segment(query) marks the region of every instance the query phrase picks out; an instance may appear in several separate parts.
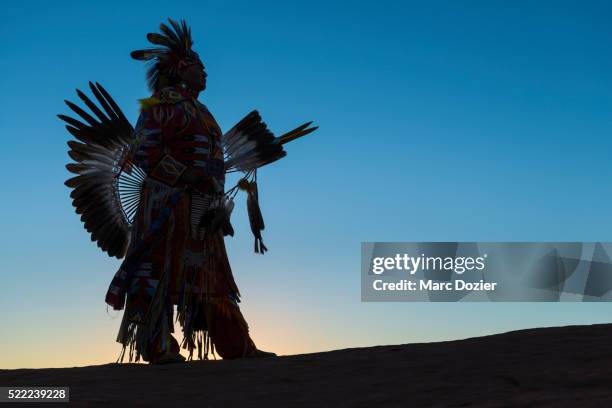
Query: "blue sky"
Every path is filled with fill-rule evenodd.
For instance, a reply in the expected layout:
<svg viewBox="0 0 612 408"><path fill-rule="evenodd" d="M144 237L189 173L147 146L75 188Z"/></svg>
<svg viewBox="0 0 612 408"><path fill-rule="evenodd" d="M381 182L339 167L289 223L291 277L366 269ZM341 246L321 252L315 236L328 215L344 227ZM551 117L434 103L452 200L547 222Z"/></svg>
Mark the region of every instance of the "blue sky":
<svg viewBox="0 0 612 408"><path fill-rule="evenodd" d="M608 322L612 309L608 304L369 304L360 302L359 255L361 241L610 241L612 226L609 153L612 147L612 27L612 5L605 1L579 1L259 2L96 2L24 2L3 5L0 112L4 170L0 176L4 192L0 204L0 266L3 282L0 288L0 368L96 364L114 360L120 348L114 341L121 316L105 310L104 294L120 261L108 258L90 241L71 205L65 179L67 133L55 114L68 112L62 100L75 100L74 88L85 88L89 79L102 82L134 122L138 113L137 99L147 96L143 63L129 59L129 51L147 46L145 33L154 31L166 17L187 18L209 75L208 89L201 97L225 130L256 107L274 132L281 133L307 120L315 120L321 130L288 146L288 158L259 171L260 197L266 224L264 239L271 251L263 257L254 255L244 202L240 196L232 219L238 235L228 242L231 261L243 298L243 310L258 346L287 354L357 346L460 338L526 327Z"/></svg>

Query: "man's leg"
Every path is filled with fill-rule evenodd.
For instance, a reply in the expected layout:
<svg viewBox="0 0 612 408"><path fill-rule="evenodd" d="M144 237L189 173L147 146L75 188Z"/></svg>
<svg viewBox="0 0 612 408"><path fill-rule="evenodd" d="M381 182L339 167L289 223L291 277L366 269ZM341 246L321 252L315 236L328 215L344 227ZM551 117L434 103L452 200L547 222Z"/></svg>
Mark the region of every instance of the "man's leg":
<svg viewBox="0 0 612 408"><path fill-rule="evenodd" d="M172 335L173 307L171 303L167 303L168 307L165 312L161 314L160 318L166 322L161 321L158 323L159 331L155 337L148 343L147 348L148 361L152 364L161 364L186 361L185 359L180 353L180 347L178 342Z"/></svg>
<svg viewBox="0 0 612 408"><path fill-rule="evenodd" d="M167 333L166 341L168 345L166 350L161 350L161 336L158 335L154 341L149 344L149 351L148 353L150 357L149 363L154 364L162 364L185 361L184 357L180 355L180 347L177 340L169 333Z"/></svg>
<svg viewBox="0 0 612 408"><path fill-rule="evenodd" d="M249 330L248 325L238 307L234 302L228 300L218 304L212 304L209 333L215 349L220 356L225 359L232 359L244 357L254 353L257 349L249 334Z"/></svg>

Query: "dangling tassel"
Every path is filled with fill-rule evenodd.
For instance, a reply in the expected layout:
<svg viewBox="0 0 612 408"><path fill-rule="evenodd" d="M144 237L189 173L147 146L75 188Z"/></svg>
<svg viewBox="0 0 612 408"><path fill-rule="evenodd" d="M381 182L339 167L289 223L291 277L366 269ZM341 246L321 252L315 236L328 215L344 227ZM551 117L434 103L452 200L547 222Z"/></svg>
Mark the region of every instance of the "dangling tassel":
<svg viewBox="0 0 612 408"><path fill-rule="evenodd" d="M263 243L261 232L265 227L263 217L259 206L258 195L257 182L255 181L250 183L247 192L247 208L251 230L255 238L254 247L255 253L263 254L267 251L267 247Z"/></svg>
<svg viewBox="0 0 612 408"><path fill-rule="evenodd" d="M197 345L198 351L198 359L201 360L202 360L203 345L202 342L202 332L197 332L197 337L198 347Z"/></svg>

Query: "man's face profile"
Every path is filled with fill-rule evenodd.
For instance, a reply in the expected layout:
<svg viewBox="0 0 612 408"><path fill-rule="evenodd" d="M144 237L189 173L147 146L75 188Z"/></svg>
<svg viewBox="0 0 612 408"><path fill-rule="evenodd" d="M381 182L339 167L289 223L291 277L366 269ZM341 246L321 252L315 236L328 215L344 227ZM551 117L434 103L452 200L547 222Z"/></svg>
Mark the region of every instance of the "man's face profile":
<svg viewBox="0 0 612 408"><path fill-rule="evenodd" d="M204 66L200 63L194 63L184 67L180 72L180 77L186 84L190 88L196 91L200 92L206 89L206 81L207 75L205 71Z"/></svg>

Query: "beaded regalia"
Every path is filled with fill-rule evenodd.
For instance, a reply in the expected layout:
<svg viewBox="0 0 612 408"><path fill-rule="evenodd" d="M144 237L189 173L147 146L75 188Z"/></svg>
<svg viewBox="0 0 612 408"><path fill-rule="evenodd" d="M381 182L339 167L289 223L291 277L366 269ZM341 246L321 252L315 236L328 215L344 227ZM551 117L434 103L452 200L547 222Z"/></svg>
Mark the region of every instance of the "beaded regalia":
<svg viewBox="0 0 612 408"><path fill-rule="evenodd" d="M255 251L262 254L267 250L261 235L264 225L259 205L256 177L257 169L285 156L284 144L314 131L309 122L277 138L270 132L257 111L250 113L224 134L207 107L198 100L199 91L190 88L181 78L182 68L196 66L205 70L198 54L193 50L191 33L185 22L169 21L169 25L160 24L160 33L150 33L146 37L155 47L132 52L132 58L149 62L147 77L152 96L141 100L141 115L134 128L109 93L98 83L88 84L96 102L77 89L78 96L91 113L70 102L65 102L78 116L78 120L64 115L57 115L68 124L67 129L76 139L68 142L70 158L74 161L66 166L75 176L66 181L75 207L92 239L104 252L123 260L107 291L106 302L116 310L125 310L117 339L123 346L121 362L127 349L130 361L160 362L170 353L179 353L179 345L172 335L177 322L183 331L183 347L193 359L195 350L201 359L216 351L223 359L257 355L257 350L238 305L240 293L234 279L225 248L224 237L234 232L230 222L234 199L239 190L246 191L249 220L255 237ZM243 176L233 188L225 189L225 175L230 172L237 172ZM204 176L196 182L186 183L184 175L193 170Z"/></svg>

